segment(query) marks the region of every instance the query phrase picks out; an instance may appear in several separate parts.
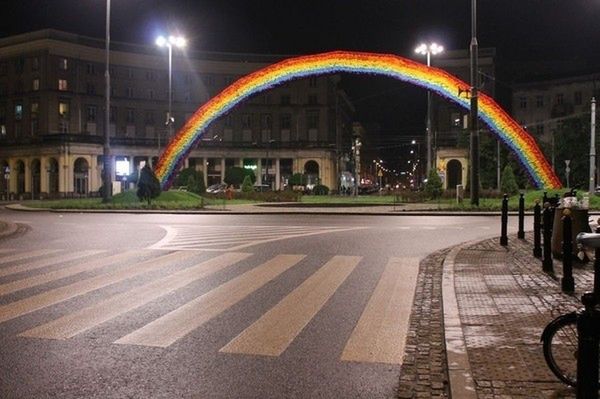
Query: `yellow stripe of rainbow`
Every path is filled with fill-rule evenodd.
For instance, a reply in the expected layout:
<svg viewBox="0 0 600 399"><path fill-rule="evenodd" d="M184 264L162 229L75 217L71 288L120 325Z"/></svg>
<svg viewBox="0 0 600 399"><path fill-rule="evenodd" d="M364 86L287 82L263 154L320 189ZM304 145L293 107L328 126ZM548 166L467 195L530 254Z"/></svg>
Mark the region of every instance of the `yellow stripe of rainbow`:
<svg viewBox="0 0 600 399"><path fill-rule="evenodd" d="M459 91L468 91L470 85L440 69L422 64L396 55L339 51L291 58L266 67L239 79L199 108L180 130L164 150L156 167L155 172L163 188L168 190L174 177L189 153L212 122L252 95L293 79L314 75L345 72L352 73L384 75L429 89L467 109L470 107L468 99L459 95ZM536 187L546 189L561 188L560 182L541 152L534 139L489 96L479 93L479 116L489 127L519 158Z"/></svg>

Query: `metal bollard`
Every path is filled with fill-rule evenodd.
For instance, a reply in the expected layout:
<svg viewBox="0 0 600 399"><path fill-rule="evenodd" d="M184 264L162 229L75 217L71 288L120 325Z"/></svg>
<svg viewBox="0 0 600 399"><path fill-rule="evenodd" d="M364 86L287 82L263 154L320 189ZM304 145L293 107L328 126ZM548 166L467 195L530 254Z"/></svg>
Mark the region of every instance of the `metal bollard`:
<svg viewBox="0 0 600 399"><path fill-rule="evenodd" d="M524 225L524 194L520 193L519 201L518 220L518 231L517 236L520 240L525 238Z"/></svg>
<svg viewBox="0 0 600 399"><path fill-rule="evenodd" d="M502 202L501 223L501 230L500 245L505 246L509 245L508 244L507 230L508 216L508 197L506 193L505 195L504 193Z"/></svg>
<svg viewBox="0 0 600 399"><path fill-rule="evenodd" d="M551 249L552 227L552 219L553 211L549 203L544 203L543 220L543 271L554 275L553 264Z"/></svg>
<svg viewBox="0 0 600 399"><path fill-rule="evenodd" d="M538 258L542 256L541 239L541 208L538 200L536 200L534 208L534 222L533 220L534 228L534 239L533 256Z"/></svg>
<svg viewBox="0 0 600 399"><path fill-rule="evenodd" d="M576 399L585 399L598 398L599 380L599 364L598 360L599 352L599 343L600 313L595 308L595 301L593 293L587 293L582 296L581 301L585 306L585 310L578 314L577 321L578 343Z"/></svg>
<svg viewBox="0 0 600 399"><path fill-rule="evenodd" d="M594 281L593 292L595 297L596 303L599 303L600 295L600 247L595 249L594 272ZM595 232L600 234L600 227L598 227Z"/></svg>
<svg viewBox="0 0 600 399"><path fill-rule="evenodd" d="M563 229L562 258L563 266L563 275L561 282L562 291L566 293L574 293L574 282L572 270L573 249L572 236L572 225L571 212L568 208L563 211L562 225Z"/></svg>

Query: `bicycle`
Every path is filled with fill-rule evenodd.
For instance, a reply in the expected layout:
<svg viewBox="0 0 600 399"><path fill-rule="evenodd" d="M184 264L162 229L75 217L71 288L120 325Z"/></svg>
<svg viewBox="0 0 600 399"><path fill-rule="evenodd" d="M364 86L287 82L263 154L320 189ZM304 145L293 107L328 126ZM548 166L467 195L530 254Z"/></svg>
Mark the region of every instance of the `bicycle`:
<svg viewBox="0 0 600 399"><path fill-rule="evenodd" d="M584 308L557 317L544 328L541 338L543 345L543 352L547 365L555 376L564 383L573 387L577 387L577 366L579 358L578 348L579 342L577 324L579 319L584 312L598 313L596 307L600 302L598 296L600 292L600 233L580 233L577 237L577 243L581 246L595 249L596 255L594 265L594 288L592 292L586 292L581 298ZM596 355L596 361L600 361Z"/></svg>

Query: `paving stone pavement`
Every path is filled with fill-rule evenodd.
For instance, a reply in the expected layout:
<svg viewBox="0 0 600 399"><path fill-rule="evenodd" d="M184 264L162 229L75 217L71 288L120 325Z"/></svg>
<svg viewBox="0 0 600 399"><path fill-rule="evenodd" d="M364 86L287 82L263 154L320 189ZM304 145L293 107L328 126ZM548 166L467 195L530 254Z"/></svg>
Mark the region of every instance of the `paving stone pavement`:
<svg viewBox="0 0 600 399"><path fill-rule="evenodd" d="M559 382L548 369L544 360L540 340L542 330L555 316L580 308L579 299L582 293L593 288L593 264L574 264L575 294L568 295L561 292L562 263L554 259L554 276L542 272L541 260L533 257L533 234L527 233L524 241L510 235L508 247L500 247L498 238L490 239L465 246L457 253L454 262L454 289L468 357L478 399L538 398L542 399L575 398L574 390ZM444 323L442 292L443 263L450 250L443 250L430 255L421 262L407 340L406 353L402 367L398 398L461 398L449 383L447 356L443 331Z"/></svg>
<svg viewBox="0 0 600 399"><path fill-rule="evenodd" d="M542 272L541 260L533 257L533 233L528 233L523 241L510 235L508 247L500 247L498 238L483 241L463 247L454 258L454 287L467 353L478 398L575 398L574 390L562 384L549 371L544 360L540 340L541 333L546 324L560 314L580 308L580 295L593 287L593 264L574 264L575 294L569 295L561 293L562 262L554 260L555 277Z"/></svg>

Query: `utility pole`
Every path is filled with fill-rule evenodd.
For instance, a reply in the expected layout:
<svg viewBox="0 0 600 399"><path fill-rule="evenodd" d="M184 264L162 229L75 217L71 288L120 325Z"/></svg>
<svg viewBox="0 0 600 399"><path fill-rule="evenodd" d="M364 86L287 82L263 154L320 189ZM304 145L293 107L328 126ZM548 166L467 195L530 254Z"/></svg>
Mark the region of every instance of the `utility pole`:
<svg viewBox="0 0 600 399"><path fill-rule="evenodd" d="M470 73L471 85L470 108L470 161L471 165L470 190L471 204L479 207L479 143L478 120L478 45L476 35L476 0L471 0L471 20L472 36L470 46L470 59L471 69Z"/></svg>
<svg viewBox="0 0 600 399"><path fill-rule="evenodd" d="M106 103L105 116L105 129L103 153L103 202L106 203L110 201L112 196L112 162L110 154L110 76L109 69L110 27L110 0L106 0L106 35L105 66L105 99Z"/></svg>
<svg viewBox="0 0 600 399"><path fill-rule="evenodd" d="M589 174L590 178L589 185L589 195L593 197L595 190L595 179L596 159L595 140L595 136L596 102L594 97L592 97L591 102L591 130L590 153L590 170Z"/></svg>

